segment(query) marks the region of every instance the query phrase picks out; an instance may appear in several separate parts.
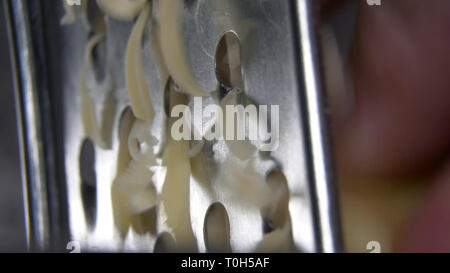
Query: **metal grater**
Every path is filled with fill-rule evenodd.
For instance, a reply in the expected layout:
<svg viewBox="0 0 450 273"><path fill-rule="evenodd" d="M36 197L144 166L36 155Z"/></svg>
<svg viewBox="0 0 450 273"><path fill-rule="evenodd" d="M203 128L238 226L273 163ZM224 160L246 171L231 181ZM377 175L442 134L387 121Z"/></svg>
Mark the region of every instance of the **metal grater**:
<svg viewBox="0 0 450 273"><path fill-rule="evenodd" d="M80 113L79 80L85 48L90 36L86 22L80 19L82 7L75 7L77 19L72 25L60 25L64 10L63 1L9 0L6 4L8 14L16 77L16 98L21 136L22 161L29 247L31 251L65 251L75 244L84 252L152 252L171 232L162 220L158 220L153 230L129 230L125 238L121 238L114 224L111 197L111 188L115 173L118 144L118 129L120 117L129 104L125 81L124 63L127 41L134 24L106 17L106 40L103 45L103 55L97 56L98 67L94 68L99 77L88 77L88 85L92 86L96 103L101 106L110 89L115 102L112 122L111 149L86 144ZM261 159L258 168L266 174L277 166L285 176L289 193L289 211L292 247L289 251L300 252L342 252L336 195L328 137L316 31L316 0L184 0L182 19L183 40L193 74L199 85L206 90L215 90L221 86L216 73L216 50L221 37L230 30L240 38L242 77L245 94L259 104L280 105L280 147L270 154L270 160ZM211 206L218 203L227 214L230 252L252 252L270 231L260 210L243 207L224 195L220 186L204 189L195 178L190 179L190 220L199 253L211 251L206 240L205 218ZM143 64L147 81L157 115L156 122L164 123L164 99L160 89L167 84L162 82L158 70L156 56L150 51L154 38L148 30L144 36ZM221 167L220 157L226 157L226 151L206 145L201 155L204 167L210 170L210 179L215 180L213 173ZM152 18L146 26L156 23L158 0L152 2ZM141 216L157 218L162 214L157 210ZM105 83L108 76L113 79L113 85ZM88 11L96 1L89 1ZM84 176L90 181L83 181Z"/></svg>

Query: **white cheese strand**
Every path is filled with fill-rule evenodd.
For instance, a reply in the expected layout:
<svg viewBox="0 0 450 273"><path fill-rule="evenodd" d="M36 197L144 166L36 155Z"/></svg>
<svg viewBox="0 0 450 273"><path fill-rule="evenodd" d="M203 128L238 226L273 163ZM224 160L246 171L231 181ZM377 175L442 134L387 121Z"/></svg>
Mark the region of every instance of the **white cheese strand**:
<svg viewBox="0 0 450 273"><path fill-rule="evenodd" d="M177 250L187 251L191 252L197 249L196 239L194 237L190 219L190 205L189 190L191 170L190 160L187 154L189 150L189 142L184 140L176 141L170 136L169 136L163 158L162 166L167 168L166 176L161 195L161 199L164 211L167 217L166 223L173 233L177 246ZM171 91L171 106L182 104L186 104L186 99L184 94ZM175 120L171 118L169 125L169 129Z"/></svg>
<svg viewBox="0 0 450 273"><path fill-rule="evenodd" d="M252 161L246 161L245 163L237 162L234 158L228 157L221 165L218 180L223 186L222 190L223 190L222 194L232 197L234 201L246 206L260 208L264 207L271 195L270 189L265 181L265 179L255 168Z"/></svg>
<svg viewBox="0 0 450 273"><path fill-rule="evenodd" d="M134 128L138 128L139 134L145 127L141 120L136 120L131 111L124 113L119 125L119 148L116 177L113 182L112 189L112 198L114 213L114 221L123 238L125 237L134 215L144 212L154 207L158 202L157 192L152 183L153 173L149 167L157 165L155 156L150 148L143 153L139 152L139 156L137 160L132 159L129 149L129 138L138 133L132 133Z"/></svg>
<svg viewBox="0 0 450 273"><path fill-rule="evenodd" d="M126 171L131 160L130 154L128 150L128 137L135 121L136 120L131 110L127 108L122 115L119 122L119 141L116 170L116 175L112 184L111 193L113 213L115 226L119 231L122 238L125 238L131 222L131 217L127 206L128 196L123 194L118 183L118 178Z"/></svg>
<svg viewBox="0 0 450 273"><path fill-rule="evenodd" d="M103 12L108 15L115 19L126 21L130 21L134 20L139 13L143 8L147 2L147 0L96 0L98 5Z"/></svg>
<svg viewBox="0 0 450 273"><path fill-rule="evenodd" d="M140 161L131 160L127 169L117 180L118 189L123 195L127 197L127 203L125 204L128 208L130 214L138 214L152 208L157 204L158 200L155 187L153 186L152 181L153 172L150 171L150 167L144 160ZM152 154L147 153L148 161L151 161Z"/></svg>
<svg viewBox="0 0 450 273"><path fill-rule="evenodd" d="M128 146L129 152L133 160L139 161L148 159L147 153L153 154L153 146L159 143L156 138L151 135L150 131L151 127L149 123L138 120L137 119L133 126L128 139ZM155 162L146 162L149 164L153 164Z"/></svg>
<svg viewBox="0 0 450 273"><path fill-rule="evenodd" d="M159 2L160 41L163 58L169 72L173 79L180 87L182 92L195 96L209 96L209 93L202 89L198 84L188 64L188 61L183 44L182 36L180 26L181 26L180 19L182 17L183 1L177 0L164 0Z"/></svg>
<svg viewBox="0 0 450 273"><path fill-rule="evenodd" d="M150 122L154 119L154 111L145 77L142 60L142 43L143 33L150 14L150 4L147 4L142 10L130 36L127 48L125 64L126 82L130 100L133 111L136 117L142 120Z"/></svg>
<svg viewBox="0 0 450 273"><path fill-rule="evenodd" d="M97 118L95 103L94 101L88 92L86 84L86 79L93 50L97 44L104 40L105 35L102 33L96 35L89 41L85 51L84 61L84 65L80 73L80 77L79 81L81 101L81 107L82 119L85 135L88 137L101 148L105 149L109 148L106 140L103 134L107 134L106 129L102 135L102 131ZM109 107L108 105L104 105L104 107ZM107 103L111 101L106 100Z"/></svg>

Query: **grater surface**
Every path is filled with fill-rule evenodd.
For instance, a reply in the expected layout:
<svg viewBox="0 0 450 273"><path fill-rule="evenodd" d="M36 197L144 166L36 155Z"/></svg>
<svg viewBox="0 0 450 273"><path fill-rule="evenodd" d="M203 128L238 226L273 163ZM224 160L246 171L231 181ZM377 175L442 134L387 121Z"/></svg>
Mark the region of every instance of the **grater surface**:
<svg viewBox="0 0 450 273"><path fill-rule="evenodd" d="M221 37L228 31L233 31L240 39L243 89L249 99L259 105L278 105L280 110L279 123L279 148L272 152L259 154L254 164L255 170L265 176L274 171L282 172L286 180L289 196L290 239L292 243L291 251L310 252L340 252L338 215L326 141L326 131L315 37L313 1L305 0L292 1L244 0L185 0L182 15L182 32L189 63L196 80L202 88L209 91L217 90L220 85L216 73L216 50ZM108 251L153 252L158 242L170 240L171 231L164 222L164 212L160 207L145 216L156 220L155 229L142 231L131 229L122 239L114 223L111 195L112 183L115 177L119 144L119 122L130 103L125 78L125 56L128 38L135 22L124 22L105 16L106 40L87 78L87 83L97 106L97 116L101 116L105 106L113 108L111 144L109 150L87 143L80 113L79 81L86 46L91 36L87 23L82 17L82 7L75 7L77 19L74 24L60 25L64 12L63 1L10 1L9 8L13 22L29 14L28 24L30 45L17 45L21 37L16 37L16 51L31 49L38 64L26 63L23 58L16 58L19 67L30 64L39 67L31 74L40 85L28 92L45 92L49 97L36 100L42 112L50 116L52 139L37 154L44 157L52 151L50 158L58 171L51 172L46 168L46 177L52 176L58 186L56 192L46 190L48 207L37 207L35 201L29 201L29 228L35 231L30 233L30 243L42 250L49 247L48 241L59 239L65 248L64 240L78 242L83 251ZM234 252L254 252L268 231L260 207L241 203L220 178L226 176L225 163L230 153L223 141L213 143L208 143L197 157L198 163L206 170L207 184L191 175L189 200L190 222L199 252L208 252L204 220L210 208L219 206L228 217L230 250ZM152 132L164 145L167 134L163 128L167 121L165 114L163 90L168 85L158 66L158 57L152 47L155 37L150 30L153 24L158 24L158 2L152 1L152 14L144 35L143 52L144 71L156 115ZM164 181L164 168L155 170L155 187L161 191ZM26 185L41 183L51 190L50 178L40 178ZM52 211L54 202L66 210ZM63 195L67 198L52 199L52 194ZM36 215L41 215L41 222L34 221ZM240 163L232 158L231 165ZM95 1L89 1L89 11ZM90 181L83 181L83 176L88 176ZM46 81L39 77L40 73L45 76ZM32 123L21 126L38 126ZM165 149L161 144L159 153Z"/></svg>

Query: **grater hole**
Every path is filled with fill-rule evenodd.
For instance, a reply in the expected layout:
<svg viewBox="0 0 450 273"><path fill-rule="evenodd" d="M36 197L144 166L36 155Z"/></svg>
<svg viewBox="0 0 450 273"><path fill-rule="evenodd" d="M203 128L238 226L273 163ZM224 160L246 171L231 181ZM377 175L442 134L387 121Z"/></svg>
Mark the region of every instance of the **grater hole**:
<svg viewBox="0 0 450 273"><path fill-rule="evenodd" d="M154 248L154 253L171 253L175 252L176 248L176 244L174 239L172 235L167 232L165 232L158 236Z"/></svg>
<svg viewBox="0 0 450 273"><path fill-rule="evenodd" d="M120 231L121 238L125 238L129 229L129 221L128 217L124 216L124 205L126 198L121 187L118 179L127 169L131 159L128 147L128 139L133 125L136 119L129 105L122 110L118 124L118 150L116 170L116 175L111 188L111 197L114 221L115 226Z"/></svg>
<svg viewBox="0 0 450 273"><path fill-rule="evenodd" d="M85 139L82 144L80 156L79 161L81 181L81 194L83 205L84 212L86 221L89 227L93 227L95 223L96 219L97 205L97 191L95 165L95 149L93 144L91 140Z"/></svg>
<svg viewBox="0 0 450 273"><path fill-rule="evenodd" d="M271 201L268 205L264 206L261 210L261 214L263 219L263 229L264 233L269 233L276 229L283 228L288 220L289 214L289 191L287 181L284 175L281 171L277 170L273 171L267 176L266 181L271 191Z"/></svg>
<svg viewBox="0 0 450 273"><path fill-rule="evenodd" d="M270 222L268 222L265 218L264 220L264 215L263 218L263 233L266 234L271 232L275 230L275 229Z"/></svg>
<svg viewBox="0 0 450 273"><path fill-rule="evenodd" d="M169 77L165 85L164 89L163 100L164 100L163 103L164 111L166 115L166 117L170 117L170 113L171 111L170 106L171 104L170 99L170 95L171 89L173 82L171 77Z"/></svg>
<svg viewBox="0 0 450 273"><path fill-rule="evenodd" d="M92 52L92 69L95 76L95 79L100 82L104 80L105 79L106 71L106 44L103 40L103 42L101 42L96 46L95 47Z"/></svg>
<svg viewBox="0 0 450 273"><path fill-rule="evenodd" d="M231 88L237 87L241 87L243 82L242 78L241 61L241 54L240 41L238 37L234 31L227 31L222 37L217 45L215 58L216 62L216 75L220 83L226 87Z"/></svg>
<svg viewBox="0 0 450 273"><path fill-rule="evenodd" d="M224 206L220 203L214 203L209 207L205 217L204 228L204 238L206 247L209 252L231 252L230 239L229 228L230 230L229 218L226 210Z"/></svg>

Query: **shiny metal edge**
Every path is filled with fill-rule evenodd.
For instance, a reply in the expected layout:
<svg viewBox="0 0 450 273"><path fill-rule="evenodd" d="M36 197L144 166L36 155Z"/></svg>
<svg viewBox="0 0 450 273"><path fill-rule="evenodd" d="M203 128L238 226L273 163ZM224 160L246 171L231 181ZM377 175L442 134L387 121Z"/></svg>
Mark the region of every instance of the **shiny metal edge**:
<svg viewBox="0 0 450 273"><path fill-rule="evenodd" d="M16 112L18 124L20 153L22 165L22 180L28 251L41 251L48 249L50 233L49 222L49 213L47 201L47 191L41 123L39 99L36 93L37 89L37 83L32 40L28 15L28 6L26 1L22 0L9 0L5 2L5 10L7 15L11 54L14 77Z"/></svg>
<svg viewBox="0 0 450 273"><path fill-rule="evenodd" d="M326 107L325 96L321 67L321 60L319 52L319 43L317 29L317 1L309 0L294 0L294 17L298 35L297 40L301 62L300 70L304 76L304 80L303 84L305 92L303 98L304 114L308 139L310 172L312 198L313 206L316 211L316 233L318 251L327 253L342 252L342 248L341 227L339 213L337 191L337 187L334 175L327 119L325 112Z"/></svg>

